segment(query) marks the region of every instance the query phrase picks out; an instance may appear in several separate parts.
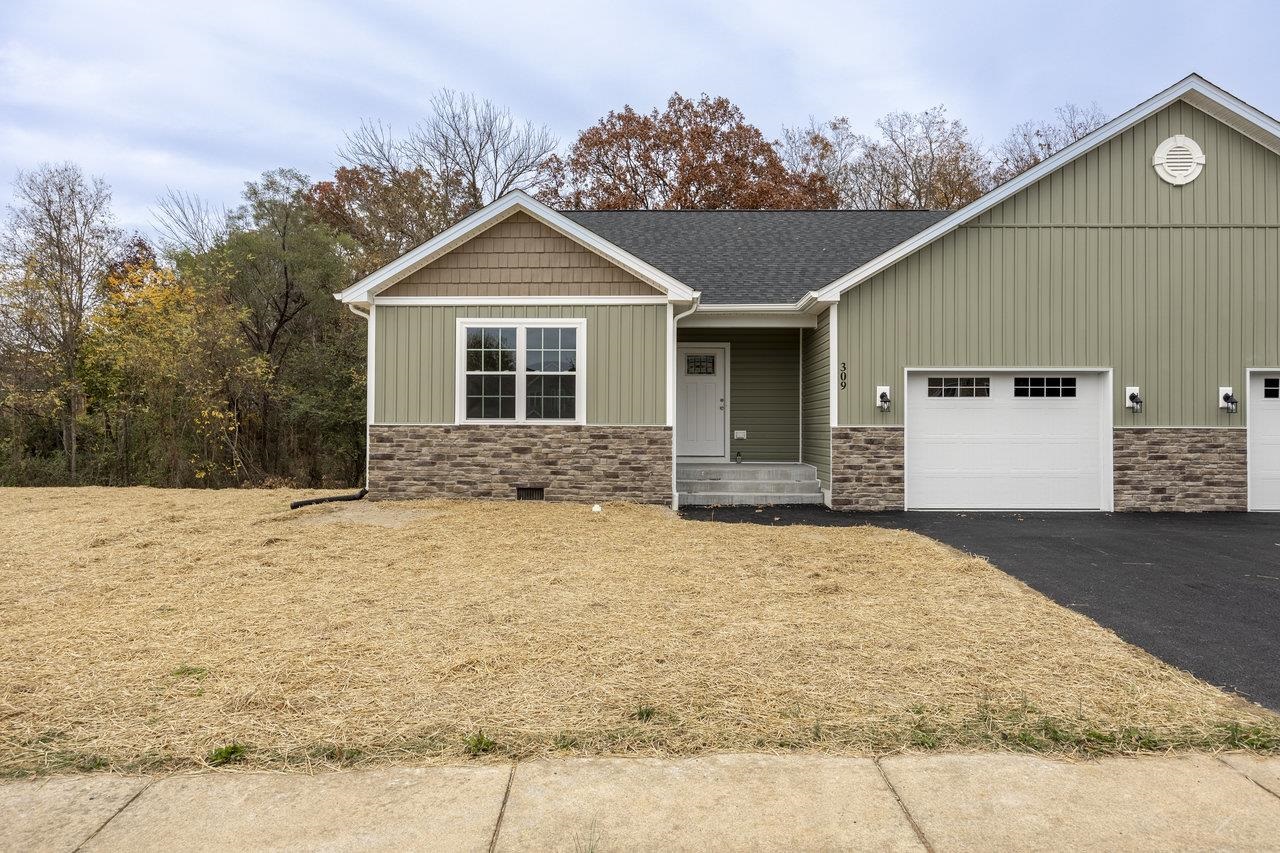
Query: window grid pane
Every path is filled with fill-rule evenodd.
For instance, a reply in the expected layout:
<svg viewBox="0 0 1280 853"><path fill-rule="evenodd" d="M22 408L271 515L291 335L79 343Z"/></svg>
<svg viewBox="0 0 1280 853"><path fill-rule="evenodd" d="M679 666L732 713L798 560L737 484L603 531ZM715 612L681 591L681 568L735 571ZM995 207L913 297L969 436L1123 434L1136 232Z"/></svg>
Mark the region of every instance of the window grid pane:
<svg viewBox="0 0 1280 853"><path fill-rule="evenodd" d="M470 327L466 329L465 390L465 415L467 419L486 420L514 420L516 416L516 327Z"/></svg>
<svg viewBox="0 0 1280 853"><path fill-rule="evenodd" d="M985 398L990 396L990 377L929 377L927 388L927 396L932 397L967 398Z"/></svg>
<svg viewBox="0 0 1280 853"><path fill-rule="evenodd" d="M1280 399L1280 377L1269 377L1264 379L1264 399Z"/></svg>
<svg viewBox="0 0 1280 853"><path fill-rule="evenodd" d="M716 356L713 354L689 354L685 356L686 364L686 375L714 375L716 371L715 364Z"/></svg>
<svg viewBox="0 0 1280 853"><path fill-rule="evenodd" d="M576 373L577 344L575 328L528 328L526 332L526 371L532 373Z"/></svg>
<svg viewBox="0 0 1280 853"><path fill-rule="evenodd" d="M573 327L538 327L526 329L525 416L527 420L574 420L576 416L577 329Z"/></svg>
<svg viewBox="0 0 1280 853"><path fill-rule="evenodd" d="M576 390L578 331L577 327L533 326L518 327L498 326L466 327L463 373L464 391L464 418L468 420L516 420L518 405L523 394L524 420L577 420ZM524 342L524 365L518 365L518 342Z"/></svg>
<svg viewBox="0 0 1280 853"><path fill-rule="evenodd" d="M1075 398L1077 389L1075 377L1014 377L1014 397L1031 398Z"/></svg>

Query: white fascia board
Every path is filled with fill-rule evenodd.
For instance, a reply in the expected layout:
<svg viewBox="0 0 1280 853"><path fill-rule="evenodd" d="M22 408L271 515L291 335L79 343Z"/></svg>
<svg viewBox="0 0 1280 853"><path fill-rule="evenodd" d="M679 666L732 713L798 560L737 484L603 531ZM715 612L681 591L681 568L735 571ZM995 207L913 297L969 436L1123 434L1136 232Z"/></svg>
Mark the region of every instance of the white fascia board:
<svg viewBox="0 0 1280 853"><path fill-rule="evenodd" d="M334 296L344 303L368 304L377 293L451 250L457 244L518 210L526 213L558 232L664 292L670 301L687 302L694 300L695 291L674 278L613 244L517 189L505 195Z"/></svg>
<svg viewBox="0 0 1280 853"><path fill-rule="evenodd" d="M751 304L745 303L733 304L729 303L715 304L704 304L699 305L699 313L738 313L743 312L766 313L795 313L798 309L795 304L781 303L767 303Z"/></svg>
<svg viewBox="0 0 1280 853"><path fill-rule="evenodd" d="M1280 140L1280 123L1219 88L1197 74L1193 74L1121 115L1017 177L1009 181L904 242L819 290L812 292L797 304L804 305L810 299L821 301L837 300L841 294L942 237L1067 164L1110 140L1180 99L1185 99L1194 106L1215 105L1230 115L1237 116L1256 130L1254 137L1261 144L1268 144L1261 137L1272 136L1272 148L1280 154L1280 147L1274 147Z"/></svg>
<svg viewBox="0 0 1280 853"><path fill-rule="evenodd" d="M372 296L371 301L379 306L490 306L497 305L522 306L634 305L663 305L673 301L664 296L454 296L432 297L413 296L397 297Z"/></svg>
<svg viewBox="0 0 1280 853"><path fill-rule="evenodd" d="M812 328L817 326L817 315L797 311L793 309L787 311L757 312L748 311L736 312L708 312L700 310L680 323L680 328Z"/></svg>

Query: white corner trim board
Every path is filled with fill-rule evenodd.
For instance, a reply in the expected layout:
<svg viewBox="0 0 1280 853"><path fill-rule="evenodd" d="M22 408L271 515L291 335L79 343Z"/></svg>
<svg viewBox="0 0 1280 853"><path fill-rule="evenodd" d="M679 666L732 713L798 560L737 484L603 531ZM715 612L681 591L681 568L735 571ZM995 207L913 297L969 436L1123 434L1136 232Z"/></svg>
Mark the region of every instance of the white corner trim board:
<svg viewBox="0 0 1280 853"><path fill-rule="evenodd" d="M692 301L695 292L671 276L617 246L517 189L505 195L467 217L406 254L382 267L334 296L344 303L368 304L377 293L437 259L464 241L517 211L524 212L551 228L662 291L673 301Z"/></svg>

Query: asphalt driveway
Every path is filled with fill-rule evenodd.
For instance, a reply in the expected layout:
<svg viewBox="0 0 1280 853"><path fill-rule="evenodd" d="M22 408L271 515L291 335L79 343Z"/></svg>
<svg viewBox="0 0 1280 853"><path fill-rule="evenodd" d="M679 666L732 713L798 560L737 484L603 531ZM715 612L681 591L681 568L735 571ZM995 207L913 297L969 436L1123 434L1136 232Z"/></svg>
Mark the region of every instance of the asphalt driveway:
<svg viewBox="0 0 1280 853"><path fill-rule="evenodd" d="M1275 710L1280 710L1280 514L1209 513L1203 514L992 513L844 513L813 506L700 508L681 511L687 518L765 524L871 525L912 530L982 557L1061 604L1091 617L1128 641L1201 678Z"/></svg>

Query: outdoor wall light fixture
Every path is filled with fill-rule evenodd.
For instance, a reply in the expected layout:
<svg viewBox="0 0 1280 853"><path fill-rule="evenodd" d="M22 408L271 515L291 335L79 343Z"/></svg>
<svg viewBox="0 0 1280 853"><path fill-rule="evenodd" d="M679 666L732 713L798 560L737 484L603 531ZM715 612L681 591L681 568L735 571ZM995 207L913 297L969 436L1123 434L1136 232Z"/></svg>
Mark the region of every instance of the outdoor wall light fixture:
<svg viewBox="0 0 1280 853"><path fill-rule="evenodd" d="M1219 407L1227 410L1228 414L1235 414L1238 409L1238 399L1234 396L1232 387L1222 385L1219 389L1219 396L1220 398Z"/></svg>
<svg viewBox="0 0 1280 853"><path fill-rule="evenodd" d="M1125 390L1126 407L1131 409L1135 415L1142 412L1144 402L1140 394L1140 388L1137 386L1128 386Z"/></svg>
<svg viewBox="0 0 1280 853"><path fill-rule="evenodd" d="M879 410L883 412L889 412L891 405L890 386L877 386L876 391L876 405Z"/></svg>

